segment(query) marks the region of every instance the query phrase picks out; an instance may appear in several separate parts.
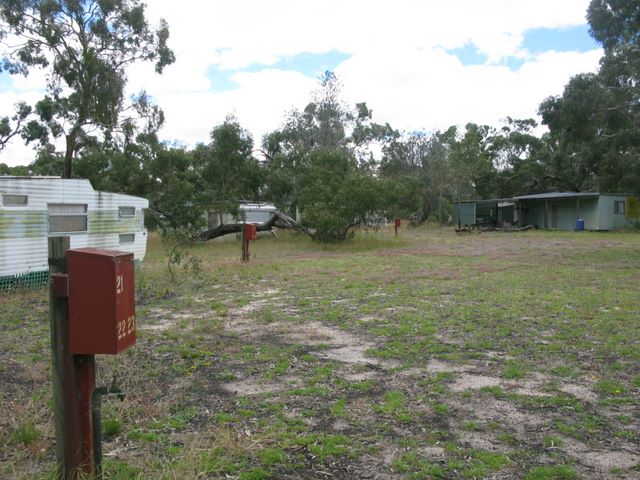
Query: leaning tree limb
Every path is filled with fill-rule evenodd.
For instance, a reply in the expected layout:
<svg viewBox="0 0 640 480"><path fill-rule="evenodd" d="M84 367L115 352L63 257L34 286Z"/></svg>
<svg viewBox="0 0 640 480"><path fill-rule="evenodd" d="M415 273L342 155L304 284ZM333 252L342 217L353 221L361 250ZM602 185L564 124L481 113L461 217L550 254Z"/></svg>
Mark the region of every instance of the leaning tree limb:
<svg viewBox="0 0 640 480"><path fill-rule="evenodd" d="M315 232L306 228L292 218L280 212L275 212L272 218L266 223L256 225L257 232L264 232L271 231L275 228L289 229L303 233L311 238ZM205 230L198 235L199 239L206 241L229 234L236 233L241 233L243 228L244 223L234 223L230 224L222 224L214 228Z"/></svg>

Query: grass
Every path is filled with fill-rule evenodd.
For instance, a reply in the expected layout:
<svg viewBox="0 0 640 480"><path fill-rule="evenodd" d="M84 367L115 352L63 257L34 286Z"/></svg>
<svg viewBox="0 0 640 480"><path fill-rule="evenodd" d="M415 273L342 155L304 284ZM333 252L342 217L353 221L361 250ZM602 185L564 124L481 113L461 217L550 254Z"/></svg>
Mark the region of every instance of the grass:
<svg viewBox="0 0 640 480"><path fill-rule="evenodd" d="M107 402L103 411L106 478L302 478L322 472L358 478L380 473L405 478L483 478L500 477L536 479L623 478L638 475L630 455L622 464L606 471L591 461L589 453L637 451L639 424L635 412L640 384L640 299L636 293L640 258L640 235L631 233L534 232L464 236L430 227L402 231L397 239L391 232L360 234L345 244L324 246L287 233L253 242L250 264L239 263L239 243L234 239L194 246L190 252L199 268L174 266L174 280L166 269L167 246L151 234L146 257L137 275L137 346L116 357L98 356L98 384L108 385L115 372L126 395L124 402ZM47 291L43 289L0 296L0 478L51 478L55 454L51 404Z"/></svg>

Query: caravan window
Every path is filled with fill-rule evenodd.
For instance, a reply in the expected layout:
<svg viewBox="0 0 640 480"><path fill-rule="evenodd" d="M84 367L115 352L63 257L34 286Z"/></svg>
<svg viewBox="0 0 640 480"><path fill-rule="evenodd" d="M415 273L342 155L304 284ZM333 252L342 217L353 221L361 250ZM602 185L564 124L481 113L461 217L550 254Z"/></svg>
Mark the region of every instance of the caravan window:
<svg viewBox="0 0 640 480"><path fill-rule="evenodd" d="M87 231L88 227L87 212L87 204L48 204L49 222L49 233L53 233L80 232Z"/></svg>
<svg viewBox="0 0 640 480"><path fill-rule="evenodd" d="M2 194L2 201L4 206L27 206L28 202L28 196L26 195L6 194Z"/></svg>
<svg viewBox="0 0 640 480"><path fill-rule="evenodd" d="M119 209L119 216L122 217L134 217L135 215L135 207L129 206L120 206Z"/></svg>
<svg viewBox="0 0 640 480"><path fill-rule="evenodd" d="M126 244L135 243L135 234L131 233L132 234L120 234L119 237L119 243L122 244Z"/></svg>
<svg viewBox="0 0 640 480"><path fill-rule="evenodd" d="M614 214L624 214L625 212L625 201L615 201L614 204Z"/></svg>

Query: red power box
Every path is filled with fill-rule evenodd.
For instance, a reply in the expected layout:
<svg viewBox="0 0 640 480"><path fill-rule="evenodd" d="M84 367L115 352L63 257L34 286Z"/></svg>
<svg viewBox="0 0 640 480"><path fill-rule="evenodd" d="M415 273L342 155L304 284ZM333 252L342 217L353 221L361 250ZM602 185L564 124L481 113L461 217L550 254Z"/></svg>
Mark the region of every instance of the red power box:
<svg viewBox="0 0 640 480"><path fill-rule="evenodd" d="M246 240L255 240L256 238L257 233L257 229L255 224L249 224L245 223L244 226L244 236Z"/></svg>
<svg viewBox="0 0 640 480"><path fill-rule="evenodd" d="M132 253L92 248L82 248L67 250L67 269L69 277L69 338L70 352L74 354L117 354L135 344L136 334L134 260Z"/></svg>

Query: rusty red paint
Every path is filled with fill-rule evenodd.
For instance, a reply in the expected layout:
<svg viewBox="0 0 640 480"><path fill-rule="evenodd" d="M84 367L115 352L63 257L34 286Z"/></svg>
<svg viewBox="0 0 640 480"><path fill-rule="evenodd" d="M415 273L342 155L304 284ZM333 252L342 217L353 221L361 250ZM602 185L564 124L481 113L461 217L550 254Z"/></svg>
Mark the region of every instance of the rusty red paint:
<svg viewBox="0 0 640 480"><path fill-rule="evenodd" d="M60 298L64 298L68 297L69 290L68 275L61 273L51 273L52 288L52 292L54 297Z"/></svg>
<svg viewBox="0 0 640 480"><path fill-rule="evenodd" d="M257 229L255 224L244 224L244 236L246 240L255 240L256 238L257 233Z"/></svg>
<svg viewBox="0 0 640 480"><path fill-rule="evenodd" d="M72 478L79 480L83 478L91 478L95 470L94 457L94 429L92 415L92 397L96 386L95 373L95 355L73 355L76 399L75 412L78 417L81 441L76 440L75 447L77 466L85 475L78 475L77 477L72 474Z"/></svg>
<svg viewBox="0 0 640 480"><path fill-rule="evenodd" d="M135 344L136 335L134 262L132 253L92 248L67 250L67 269L69 277L69 334L70 352L74 354L117 354Z"/></svg>

